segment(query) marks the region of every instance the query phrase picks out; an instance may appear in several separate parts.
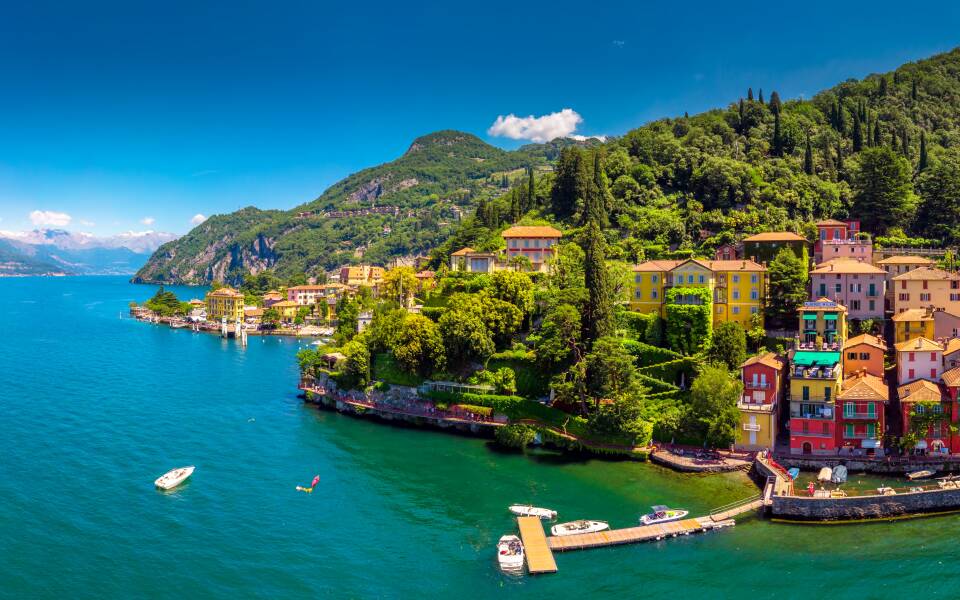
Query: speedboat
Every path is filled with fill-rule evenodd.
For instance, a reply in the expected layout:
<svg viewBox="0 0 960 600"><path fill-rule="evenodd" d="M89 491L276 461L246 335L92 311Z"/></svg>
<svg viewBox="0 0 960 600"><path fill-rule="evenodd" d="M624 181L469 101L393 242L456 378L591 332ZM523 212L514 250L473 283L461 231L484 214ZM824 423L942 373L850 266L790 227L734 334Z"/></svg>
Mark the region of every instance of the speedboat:
<svg viewBox="0 0 960 600"><path fill-rule="evenodd" d="M824 467L820 469L817 479L820 482L826 483L831 481L832 473L832 469L829 467Z"/></svg>
<svg viewBox="0 0 960 600"><path fill-rule="evenodd" d="M609 524L603 521L587 520L578 520L576 521L554 525L551 529L551 533L555 536L564 536L589 533L593 533L603 531L609 529Z"/></svg>
<svg viewBox="0 0 960 600"><path fill-rule="evenodd" d="M915 480L928 478L934 476L935 472L931 470L920 470L912 472L906 474L907 479L911 481Z"/></svg>
<svg viewBox="0 0 960 600"><path fill-rule="evenodd" d="M165 490L173 489L181 484L193 474L196 466L188 466L171 470L155 480L156 487Z"/></svg>
<svg viewBox="0 0 960 600"><path fill-rule="evenodd" d="M504 535L499 540L497 546L497 557L500 568L506 572L518 572L522 571L525 557L523 544L519 538L515 535Z"/></svg>
<svg viewBox="0 0 960 600"><path fill-rule="evenodd" d="M508 510L513 514L519 516L531 516L538 517L542 519L551 520L557 518L557 511L545 508L536 507L529 505L511 505Z"/></svg>
<svg viewBox="0 0 960 600"><path fill-rule="evenodd" d="M843 465L839 465L835 467L834 466L831 477L831 482L835 484L841 484L846 482L848 474L847 468Z"/></svg>
<svg viewBox="0 0 960 600"><path fill-rule="evenodd" d="M679 520L689 514L689 511L678 509L671 509L666 506L660 505L650 507L654 512L641 516L640 520L643 525L650 525L664 523Z"/></svg>

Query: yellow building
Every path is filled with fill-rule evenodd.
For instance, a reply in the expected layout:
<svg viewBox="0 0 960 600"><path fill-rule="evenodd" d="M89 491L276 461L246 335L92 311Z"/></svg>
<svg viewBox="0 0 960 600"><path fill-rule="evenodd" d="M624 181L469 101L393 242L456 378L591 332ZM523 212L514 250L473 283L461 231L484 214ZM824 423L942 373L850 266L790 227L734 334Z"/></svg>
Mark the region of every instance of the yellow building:
<svg viewBox="0 0 960 600"><path fill-rule="evenodd" d="M960 313L960 275L937 268L921 267L893 277L891 281L893 288L893 303L894 313L900 313L913 308L926 308L931 306L935 309Z"/></svg>
<svg viewBox="0 0 960 600"><path fill-rule="evenodd" d="M631 310L643 313L657 313L665 317L664 301L667 290L672 287L705 287L711 290L713 298L713 318L714 324L730 321L739 323L746 329L750 328L752 315L759 314L762 325L763 307L766 297L766 268L751 260L718 260L689 259L685 260L650 260L635 266L630 301Z"/></svg>
<svg viewBox="0 0 960 600"><path fill-rule="evenodd" d="M799 317L800 348L810 350L815 349L840 350L848 336L847 317L847 308L841 304L826 298L821 298L816 301L805 302L799 309ZM822 348L815 347L818 342L824 344Z"/></svg>
<svg viewBox="0 0 960 600"><path fill-rule="evenodd" d="M785 362L772 352L767 352L747 359L741 366L741 376L744 387L744 392L737 405L740 415L740 426L738 427L735 448L743 450L755 450L775 447L778 424L778 408Z"/></svg>
<svg viewBox="0 0 960 600"><path fill-rule="evenodd" d="M297 315L300 306L297 302L290 300L285 300L273 304L271 308L276 309L279 313L280 317L282 321L292 321Z"/></svg>
<svg viewBox="0 0 960 600"><path fill-rule="evenodd" d="M346 285L355 287L362 286L376 287L382 282L385 271L383 267L364 265L352 266L342 267L340 273L340 283Z"/></svg>
<svg viewBox="0 0 960 600"><path fill-rule="evenodd" d="M205 299L206 303L207 319L211 321L220 321L224 317L231 322L244 319L244 295L240 292L230 287L222 287L207 294Z"/></svg>
<svg viewBox="0 0 960 600"><path fill-rule="evenodd" d="M895 344L905 342L917 337L923 337L929 339L936 339L935 332L935 320L932 311L925 309L915 308L913 309L907 309L902 312L895 313L892 318L894 325L894 338Z"/></svg>

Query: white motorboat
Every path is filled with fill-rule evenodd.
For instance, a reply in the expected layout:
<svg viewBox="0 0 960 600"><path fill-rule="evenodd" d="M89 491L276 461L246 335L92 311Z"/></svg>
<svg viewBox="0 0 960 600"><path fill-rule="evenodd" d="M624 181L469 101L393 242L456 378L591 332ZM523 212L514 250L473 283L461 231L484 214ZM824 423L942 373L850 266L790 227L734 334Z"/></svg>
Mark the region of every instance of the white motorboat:
<svg viewBox="0 0 960 600"><path fill-rule="evenodd" d="M497 546L497 557L500 568L504 571L514 573L522 571L525 558L524 548L520 539L515 535L504 535L499 540Z"/></svg>
<svg viewBox="0 0 960 600"><path fill-rule="evenodd" d="M557 518L557 511L545 508L536 507L531 505L509 505L509 511L513 514L519 516L531 516L538 517L542 519L551 520Z"/></svg>
<svg viewBox="0 0 960 600"><path fill-rule="evenodd" d="M689 511L678 509L671 509L666 506L660 505L650 507L654 512L641 516L640 521L643 525L650 525L664 523L678 520L688 515Z"/></svg>
<svg viewBox="0 0 960 600"><path fill-rule="evenodd" d="M843 465L839 465L833 468L831 476L830 481L835 484L841 484L847 482L848 473L847 468Z"/></svg>
<svg viewBox="0 0 960 600"><path fill-rule="evenodd" d="M892 487L886 486L880 486L877 490L878 495L885 496L896 495L897 493Z"/></svg>
<svg viewBox="0 0 960 600"><path fill-rule="evenodd" d="M173 489L181 484L193 474L196 466L188 466L171 470L155 480L156 487L165 490Z"/></svg>
<svg viewBox="0 0 960 600"><path fill-rule="evenodd" d="M564 536L589 533L593 533L609 529L609 524L603 521L587 520L579 520L571 522L554 525L551 529L551 533L555 536Z"/></svg>
<svg viewBox="0 0 960 600"><path fill-rule="evenodd" d="M830 483L832 476L832 469L829 467L824 467L820 470L817 478L819 482L824 483Z"/></svg>
<svg viewBox="0 0 960 600"><path fill-rule="evenodd" d="M911 481L921 479L925 479L933 476L936 473L932 470L918 470L906 474L907 479Z"/></svg>

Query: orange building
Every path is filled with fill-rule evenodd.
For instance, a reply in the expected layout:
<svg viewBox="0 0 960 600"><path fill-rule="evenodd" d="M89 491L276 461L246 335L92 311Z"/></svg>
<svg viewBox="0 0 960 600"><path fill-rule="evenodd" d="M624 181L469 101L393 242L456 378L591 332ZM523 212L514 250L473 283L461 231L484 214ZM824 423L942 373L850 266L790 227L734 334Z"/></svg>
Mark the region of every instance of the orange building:
<svg viewBox="0 0 960 600"><path fill-rule="evenodd" d="M880 378L884 378L884 359L887 347L882 337L870 334L862 334L846 340L843 347L843 361L844 377L848 377L853 374L864 372Z"/></svg>

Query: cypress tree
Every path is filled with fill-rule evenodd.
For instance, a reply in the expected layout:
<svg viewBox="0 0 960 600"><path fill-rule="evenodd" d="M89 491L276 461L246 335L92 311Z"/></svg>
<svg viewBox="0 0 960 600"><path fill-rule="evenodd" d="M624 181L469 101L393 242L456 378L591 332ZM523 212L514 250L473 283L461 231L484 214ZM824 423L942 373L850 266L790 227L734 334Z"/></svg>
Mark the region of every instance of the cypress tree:
<svg viewBox="0 0 960 600"><path fill-rule="evenodd" d="M783 145L782 144L780 116L779 111L778 113L774 113L774 129L772 146L773 144L773 154L777 156L782 156Z"/></svg>
<svg viewBox="0 0 960 600"><path fill-rule="evenodd" d="M921 130L919 155L918 172L923 172L927 168L928 164L928 160L926 143L925 138L925 132Z"/></svg>
<svg viewBox="0 0 960 600"><path fill-rule="evenodd" d="M606 202L607 194L607 188L603 172L601 152L598 149L594 154L594 162L593 183L588 194L588 200L584 211L586 220L593 220L597 222L599 226L603 228L608 226L608 207Z"/></svg>
<svg viewBox="0 0 960 600"><path fill-rule="evenodd" d="M917 80L915 78L912 82L911 95L911 99L915 101L917 100L918 92Z"/></svg>
<svg viewBox="0 0 960 600"><path fill-rule="evenodd" d="M812 148L809 133L806 138L806 142L804 156L804 164L803 168L805 173L808 175L813 175L814 171Z"/></svg>
<svg viewBox="0 0 960 600"><path fill-rule="evenodd" d="M910 156L909 137L909 133L907 129L903 129L901 136L902 148L902 152L903 156L909 158Z"/></svg>
<svg viewBox="0 0 960 600"><path fill-rule="evenodd" d="M843 158L842 145L842 139L838 139L836 148L837 158L837 177L838 181L845 178L845 174Z"/></svg>
<svg viewBox="0 0 960 600"><path fill-rule="evenodd" d="M602 235L600 226L597 221L591 219L587 226L584 248L584 270L585 282L588 293L588 299L583 318L584 331L583 336L585 342L589 348L595 340L609 334L613 331L613 323L611 311L612 306L609 278L605 262L605 242Z"/></svg>
<svg viewBox="0 0 960 600"><path fill-rule="evenodd" d="M762 88L760 88L758 94L758 101L762 106L764 103L764 98Z"/></svg>
<svg viewBox="0 0 960 600"><path fill-rule="evenodd" d="M855 114L854 118L852 136L853 151L858 152L862 149L863 143L863 138L860 119L858 115Z"/></svg>
<svg viewBox="0 0 960 600"><path fill-rule="evenodd" d="M738 113L739 117L739 133L743 133L744 129L744 120L745 116L744 109L744 102L742 98L739 101Z"/></svg>
<svg viewBox="0 0 960 600"><path fill-rule="evenodd" d="M878 147L882 145L882 134L879 120L878 116L874 123L873 134L873 146Z"/></svg>
<svg viewBox="0 0 960 600"><path fill-rule="evenodd" d="M845 135L845 110L841 101L838 98L837 105L837 130L841 135L841 136Z"/></svg>
<svg viewBox="0 0 960 600"><path fill-rule="evenodd" d="M754 99L752 87L748 87L747 99L748 101L752 102Z"/></svg>
<svg viewBox="0 0 960 600"><path fill-rule="evenodd" d="M887 79L885 75L881 75L879 81L878 92L881 97L886 97L888 90L888 84Z"/></svg>
<svg viewBox="0 0 960 600"><path fill-rule="evenodd" d="M769 107L774 114L779 114L781 107L781 101L779 95L777 91L772 91L770 98Z"/></svg>
<svg viewBox="0 0 960 600"><path fill-rule="evenodd" d="M537 204L535 190L534 172L531 165L528 169L528 181L527 194L528 210L535 208Z"/></svg>
<svg viewBox="0 0 960 600"><path fill-rule="evenodd" d="M510 206L512 222L517 222L520 218L522 214L522 209L520 196L518 187L510 191L511 200Z"/></svg>
<svg viewBox="0 0 960 600"><path fill-rule="evenodd" d="M486 227L489 227L488 216L489 218L487 204L485 199L481 198L478 203L475 213L475 219L479 222Z"/></svg>

